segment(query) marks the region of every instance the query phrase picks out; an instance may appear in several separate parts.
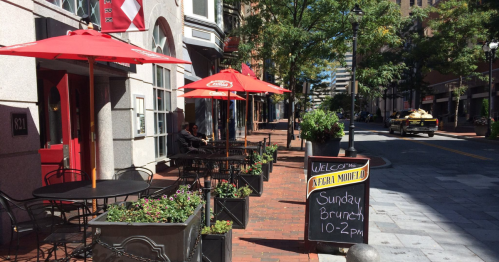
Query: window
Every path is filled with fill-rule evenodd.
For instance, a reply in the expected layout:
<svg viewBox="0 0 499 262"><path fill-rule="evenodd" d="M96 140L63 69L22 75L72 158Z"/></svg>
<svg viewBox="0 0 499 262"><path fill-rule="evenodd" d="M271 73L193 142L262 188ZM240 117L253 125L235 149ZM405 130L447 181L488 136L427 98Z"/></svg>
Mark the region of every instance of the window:
<svg viewBox="0 0 499 262"><path fill-rule="evenodd" d="M172 134L171 119L171 93L170 70L157 65L153 65L154 85L153 91L154 101L153 103L154 107L154 129L155 145L156 153L155 151L156 158L162 158L166 157L167 151L167 146L170 151ZM170 143L167 144L167 139Z"/></svg>
<svg viewBox="0 0 499 262"><path fill-rule="evenodd" d="M206 0L193 0L193 14L199 15L201 16L208 17L208 1Z"/></svg>
<svg viewBox="0 0 499 262"><path fill-rule="evenodd" d="M144 137L146 134L146 128L145 113L146 115L145 108L145 97L142 95L135 95L134 98L135 103L134 106L134 113L135 123L134 136L137 137Z"/></svg>
<svg viewBox="0 0 499 262"><path fill-rule="evenodd" d="M171 89L170 70L161 66L153 64L153 90L154 128L155 150L155 155L156 159L161 159L166 157L167 153L173 153L172 135L173 136L172 120ZM170 55L170 50L167 39L164 26L157 21L153 31L152 48L153 51L167 55Z"/></svg>
<svg viewBox="0 0 499 262"><path fill-rule="evenodd" d="M400 7L401 3L401 0L396 0L396 2Z"/></svg>
<svg viewBox="0 0 499 262"><path fill-rule="evenodd" d="M424 0L417 0L418 7L419 5L421 8L422 4L422 1Z"/></svg>
<svg viewBox="0 0 499 262"><path fill-rule="evenodd" d="M51 3L78 16L89 15L92 23L100 26L99 0L45 0Z"/></svg>
<svg viewBox="0 0 499 262"><path fill-rule="evenodd" d="M410 6L414 6L415 2L415 0L410 0Z"/></svg>
<svg viewBox="0 0 499 262"><path fill-rule="evenodd" d="M428 4L429 6L433 5L433 0L428 0Z"/></svg>

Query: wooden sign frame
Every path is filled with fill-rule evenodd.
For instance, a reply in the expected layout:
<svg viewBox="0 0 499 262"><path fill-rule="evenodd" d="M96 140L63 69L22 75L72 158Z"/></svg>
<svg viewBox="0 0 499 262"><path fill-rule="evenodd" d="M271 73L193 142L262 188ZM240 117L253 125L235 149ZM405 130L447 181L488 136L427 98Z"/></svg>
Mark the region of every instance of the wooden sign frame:
<svg viewBox="0 0 499 262"><path fill-rule="evenodd" d="M335 246L338 247L348 248L359 243L347 242L319 241L309 240L309 219L310 213L309 200L307 196L306 201L305 222L304 238L305 242L305 249L307 253L316 252L316 247L319 242L330 243ZM307 188L308 186L308 181L311 177L312 169L312 162L319 162L342 163L351 163L364 164L369 163L369 159L365 158L336 157L329 157L311 156L308 158L307 169ZM366 180L358 183L364 183L364 210L363 235L363 243L368 244L369 218L369 201L370 179L370 165L369 168L369 174ZM337 187L342 187L341 185ZM306 191L306 196L308 192Z"/></svg>

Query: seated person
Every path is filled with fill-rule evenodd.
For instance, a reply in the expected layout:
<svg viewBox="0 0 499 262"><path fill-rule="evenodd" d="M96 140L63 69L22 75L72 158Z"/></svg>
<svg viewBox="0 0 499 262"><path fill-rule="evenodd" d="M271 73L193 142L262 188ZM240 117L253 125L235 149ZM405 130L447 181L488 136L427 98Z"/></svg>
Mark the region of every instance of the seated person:
<svg viewBox="0 0 499 262"><path fill-rule="evenodd" d="M192 127L191 132L192 135L198 138L200 138L206 140L207 138L205 134L201 133L198 132L198 127L195 123ZM192 144L193 147L198 148L200 147L200 143L196 141L193 141Z"/></svg>
<svg viewBox="0 0 499 262"><path fill-rule="evenodd" d="M205 153L205 151L197 148L194 148L192 145L193 142L195 142L207 144L207 141L201 138L196 137L191 134L188 130L189 126L189 122L184 122L182 125L182 130L179 132L178 139L180 143L180 152L182 153L186 153L191 151L195 151L199 153Z"/></svg>

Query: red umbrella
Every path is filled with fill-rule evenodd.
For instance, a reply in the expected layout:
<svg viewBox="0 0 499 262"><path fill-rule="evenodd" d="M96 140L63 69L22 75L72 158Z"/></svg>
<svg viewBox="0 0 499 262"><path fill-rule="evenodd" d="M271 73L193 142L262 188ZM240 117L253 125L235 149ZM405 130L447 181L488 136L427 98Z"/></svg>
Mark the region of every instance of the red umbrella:
<svg viewBox="0 0 499 262"><path fill-rule="evenodd" d="M206 98L222 100L227 100L228 96L227 91L220 91L206 90L199 89L188 92L178 96L178 97L195 98ZM232 99L235 100L245 100L244 98L236 94L232 94Z"/></svg>
<svg viewBox="0 0 499 262"><path fill-rule="evenodd" d="M22 56L49 59L64 59L85 60L89 60L90 90L90 129L92 138L95 133L94 114L94 73L93 66L95 61L119 62L124 63L138 64L149 63L170 63L191 64L189 62L146 50L111 38L111 36L92 30L77 30L70 32L64 36L54 37L38 41L0 48L0 55L5 55ZM95 159L95 141L92 139L90 153L92 176L92 187L96 188ZM94 200L94 211L96 209Z"/></svg>
<svg viewBox="0 0 499 262"><path fill-rule="evenodd" d="M177 96L179 97L194 98L210 98L211 100L212 112L212 117L213 115L213 110L214 112L213 103L213 99L222 100L226 100L228 99L228 95L226 91L217 91L209 90L197 89L181 95ZM244 98L236 94L232 94L234 100L245 100ZM212 121L213 127L213 131L215 123ZM213 136L212 136L214 140L214 134L212 131Z"/></svg>
<svg viewBox="0 0 499 262"><path fill-rule="evenodd" d="M260 93L265 92L270 92L274 93L276 90L262 83L264 81L257 80L249 76L246 76L233 69L225 69L216 74L207 77L179 88L179 89L186 88L194 89L221 90L231 91L254 92ZM226 152L228 157L229 147L229 134L228 127L230 110L228 105L227 107L227 114L226 137ZM231 92L228 92L228 96L227 100L230 100L230 96Z"/></svg>

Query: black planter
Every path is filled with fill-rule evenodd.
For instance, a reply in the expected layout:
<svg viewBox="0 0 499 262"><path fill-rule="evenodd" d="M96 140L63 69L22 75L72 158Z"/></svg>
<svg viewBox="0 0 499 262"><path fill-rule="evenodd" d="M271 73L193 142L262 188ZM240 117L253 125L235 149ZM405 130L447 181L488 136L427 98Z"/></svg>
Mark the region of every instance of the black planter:
<svg viewBox="0 0 499 262"><path fill-rule="evenodd" d="M232 262L232 229L226 233L222 235L218 234L214 234L202 235L202 256L203 262L215 262L213 261L222 262Z"/></svg>
<svg viewBox="0 0 499 262"><path fill-rule="evenodd" d="M214 197L214 208L215 220L226 220L233 221L233 228L238 229L245 229L248 223L249 219L249 196L243 199L237 198L218 198Z"/></svg>
<svg viewBox="0 0 499 262"><path fill-rule="evenodd" d="M270 169L270 163L265 163L267 164L262 164L262 171L263 181L269 181Z"/></svg>
<svg viewBox="0 0 499 262"><path fill-rule="evenodd" d="M239 174L241 175L238 175L238 186L241 187L248 185L251 190L254 191L249 195L252 196L261 196L263 192L263 175Z"/></svg>
<svg viewBox="0 0 499 262"><path fill-rule="evenodd" d="M201 262L201 245L199 244L201 240L200 230L202 205L199 205L191 216L183 223L142 223L106 222L107 211L89 222L94 236L97 230L100 231L100 240L105 243L119 250L141 257L156 260L176 262L188 261L193 249L196 248L190 261ZM124 256L116 256L116 254L100 245L95 245L92 250L93 261L98 262L135 262L137 261Z"/></svg>
<svg viewBox="0 0 499 262"><path fill-rule="evenodd" d="M312 150L313 156L328 156L337 157L339 153L340 149L340 144L341 138L334 138L324 143L312 142Z"/></svg>
<svg viewBox="0 0 499 262"><path fill-rule="evenodd" d="M277 161L277 150L273 152L273 163L276 163Z"/></svg>
<svg viewBox="0 0 499 262"><path fill-rule="evenodd" d="M268 163L270 164L269 167L269 174L273 172L273 162Z"/></svg>

